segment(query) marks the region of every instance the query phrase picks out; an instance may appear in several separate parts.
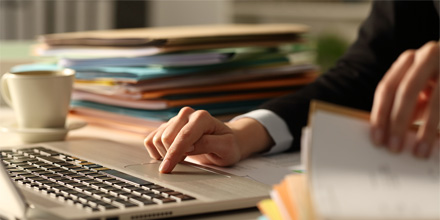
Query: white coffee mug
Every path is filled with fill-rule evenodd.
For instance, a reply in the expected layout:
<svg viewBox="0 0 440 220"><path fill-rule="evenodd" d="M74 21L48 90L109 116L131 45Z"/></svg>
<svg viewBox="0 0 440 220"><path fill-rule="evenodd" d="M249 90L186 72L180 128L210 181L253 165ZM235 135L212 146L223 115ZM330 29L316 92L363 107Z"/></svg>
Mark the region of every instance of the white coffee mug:
<svg viewBox="0 0 440 220"><path fill-rule="evenodd" d="M1 83L1 92L4 99L8 105L12 107L16 116L18 128L64 128L69 108L74 79L75 71L71 69L63 69L56 71L40 71L14 72L6 73L2 76Z"/></svg>

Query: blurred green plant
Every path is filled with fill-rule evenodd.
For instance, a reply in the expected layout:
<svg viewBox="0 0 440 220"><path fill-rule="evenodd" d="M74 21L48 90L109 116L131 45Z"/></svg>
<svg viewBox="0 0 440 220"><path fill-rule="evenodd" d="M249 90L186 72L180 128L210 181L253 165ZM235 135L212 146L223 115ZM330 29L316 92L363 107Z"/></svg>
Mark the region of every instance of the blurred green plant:
<svg viewBox="0 0 440 220"><path fill-rule="evenodd" d="M322 34L317 37L315 41L317 57L316 58L316 62L320 67L322 73L326 72L329 68L333 67L337 60L344 54L348 47L349 43L341 37L334 34Z"/></svg>

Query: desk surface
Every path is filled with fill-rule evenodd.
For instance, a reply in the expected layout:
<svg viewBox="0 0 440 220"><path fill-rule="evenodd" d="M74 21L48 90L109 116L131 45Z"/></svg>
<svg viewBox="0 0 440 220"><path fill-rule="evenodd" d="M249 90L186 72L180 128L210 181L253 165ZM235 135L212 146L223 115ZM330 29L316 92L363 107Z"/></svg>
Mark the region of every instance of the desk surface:
<svg viewBox="0 0 440 220"><path fill-rule="evenodd" d="M117 131L100 127L88 125L89 126L76 130L70 131L67 137L67 140L90 139L102 138L126 144L132 146L143 146L143 142L144 136L121 131ZM257 219L261 215L257 208L251 208L249 209L239 210L216 213L205 214L203 215L190 216L183 218L181 217L177 219L189 219L200 220L204 219L209 220L232 219L230 220L239 219ZM5 146L18 145L23 143L18 135L13 133L8 133L0 132L0 148ZM0 124L13 120L14 116L13 111L8 108L0 107Z"/></svg>

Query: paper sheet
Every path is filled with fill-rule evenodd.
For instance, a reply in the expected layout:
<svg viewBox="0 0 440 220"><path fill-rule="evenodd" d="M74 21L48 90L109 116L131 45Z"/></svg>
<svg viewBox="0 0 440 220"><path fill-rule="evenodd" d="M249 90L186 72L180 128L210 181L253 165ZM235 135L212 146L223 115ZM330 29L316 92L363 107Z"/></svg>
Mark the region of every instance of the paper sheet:
<svg viewBox="0 0 440 220"><path fill-rule="evenodd" d="M398 154L390 153L387 149L374 146L369 137L369 122L365 120L325 111L317 111L312 118L312 137L308 171L311 176L312 189L314 196L315 206L321 215L332 219L440 219L440 194L439 155L437 151L429 160L416 158L408 150ZM407 143L414 141L414 135L407 135Z"/></svg>

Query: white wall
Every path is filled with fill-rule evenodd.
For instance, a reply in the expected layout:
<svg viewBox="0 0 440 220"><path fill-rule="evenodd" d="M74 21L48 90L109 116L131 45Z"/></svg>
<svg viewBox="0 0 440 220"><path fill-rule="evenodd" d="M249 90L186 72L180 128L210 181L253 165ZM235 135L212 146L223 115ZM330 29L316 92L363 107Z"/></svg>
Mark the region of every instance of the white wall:
<svg viewBox="0 0 440 220"><path fill-rule="evenodd" d="M148 23L152 26L172 26L187 25L210 24L218 24L231 23L232 19L232 1L228 0L154 0L149 2L148 9Z"/></svg>
<svg viewBox="0 0 440 220"><path fill-rule="evenodd" d="M168 26L210 24L235 23L299 23L309 25L311 28L310 34L317 35L324 33L331 33L339 36L351 43L357 36L358 27L367 16L371 7L371 1L350 2L338 1L308 1L304 0L292 1L260 1L248 0L244 1L232 0L154 0L149 2L148 9L147 23L153 26Z"/></svg>

